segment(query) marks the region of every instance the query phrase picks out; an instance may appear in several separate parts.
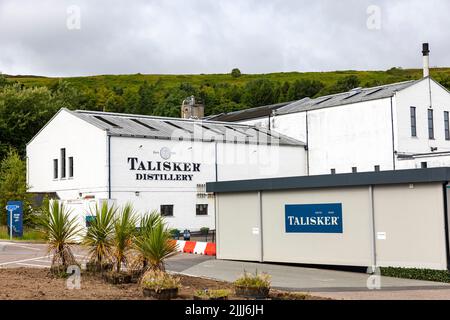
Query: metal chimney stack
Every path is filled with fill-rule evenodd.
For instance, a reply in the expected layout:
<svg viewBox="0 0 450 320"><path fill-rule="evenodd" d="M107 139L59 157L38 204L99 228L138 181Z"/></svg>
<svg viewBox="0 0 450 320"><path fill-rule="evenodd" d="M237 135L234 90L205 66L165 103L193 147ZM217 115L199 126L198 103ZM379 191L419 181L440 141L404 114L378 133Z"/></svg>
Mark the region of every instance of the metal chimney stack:
<svg viewBox="0 0 450 320"><path fill-rule="evenodd" d="M423 43L423 51L422 49L423 57L423 76L424 78L429 76L429 54L430 52L428 43Z"/></svg>

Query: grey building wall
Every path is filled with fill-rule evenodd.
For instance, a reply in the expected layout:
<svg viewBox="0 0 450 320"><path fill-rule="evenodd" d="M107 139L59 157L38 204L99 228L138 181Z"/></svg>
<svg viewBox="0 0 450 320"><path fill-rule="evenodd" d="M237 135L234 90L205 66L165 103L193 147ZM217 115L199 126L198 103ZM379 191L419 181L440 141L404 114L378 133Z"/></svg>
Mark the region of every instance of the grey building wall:
<svg viewBox="0 0 450 320"><path fill-rule="evenodd" d="M283 190L251 191L242 193L229 191L217 194L218 244L217 259L223 259L314 264L366 266L387 266L447 269L446 234L444 209L445 198L442 182L425 183L365 186ZM343 234L307 233L285 233L285 204L319 204L321 203L342 203ZM262 227L256 235L255 228L261 227L262 220Z"/></svg>

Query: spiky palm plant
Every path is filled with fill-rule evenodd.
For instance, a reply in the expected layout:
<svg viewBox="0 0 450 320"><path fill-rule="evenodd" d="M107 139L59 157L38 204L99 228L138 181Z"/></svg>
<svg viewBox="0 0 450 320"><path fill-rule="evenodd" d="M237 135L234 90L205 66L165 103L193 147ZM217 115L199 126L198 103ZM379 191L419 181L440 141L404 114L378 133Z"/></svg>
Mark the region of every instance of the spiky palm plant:
<svg viewBox="0 0 450 320"><path fill-rule="evenodd" d="M76 217L70 218L71 211L66 209L63 203L56 200L50 202L45 200L42 210L42 214L37 220L38 223L43 229L47 239L48 251L53 254L51 271L59 273L64 272L68 266L77 264L76 260L71 249L71 243L75 242L80 230Z"/></svg>
<svg viewBox="0 0 450 320"><path fill-rule="evenodd" d="M136 232L137 217L132 205L128 202L121 210L119 217L115 221L114 225L113 248L113 255L116 266L116 271L119 273L121 270L121 265L127 262L126 256L127 252L132 248L133 238Z"/></svg>
<svg viewBox="0 0 450 320"><path fill-rule="evenodd" d="M88 246L88 253L90 257L90 262L98 265L102 269L104 264L110 262L112 257L114 241L113 241L115 218L117 208L113 205L109 206L105 200L100 207L96 204L94 212L90 214L94 217L84 237L84 245Z"/></svg>
<svg viewBox="0 0 450 320"><path fill-rule="evenodd" d="M176 242L171 239L170 233L163 219L160 218L153 221L155 222L146 228L141 230L141 234L135 239L135 247L148 264L149 269L166 271L165 270L164 260L176 254Z"/></svg>
<svg viewBox="0 0 450 320"><path fill-rule="evenodd" d="M146 234L152 230L156 224L163 222L163 218L161 216L158 211L154 210L149 213L144 215L141 217L140 226L140 230L139 235L142 235L141 236Z"/></svg>

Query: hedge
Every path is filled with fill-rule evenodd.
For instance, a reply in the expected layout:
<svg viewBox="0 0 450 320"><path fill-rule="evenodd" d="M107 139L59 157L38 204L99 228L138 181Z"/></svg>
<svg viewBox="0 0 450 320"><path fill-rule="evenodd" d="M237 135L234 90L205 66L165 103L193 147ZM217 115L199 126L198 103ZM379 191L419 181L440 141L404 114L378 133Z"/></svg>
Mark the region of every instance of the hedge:
<svg viewBox="0 0 450 320"><path fill-rule="evenodd" d="M421 280L434 281L441 282L450 283L450 272L446 270L435 270L427 269L409 268L387 267L381 267L381 275L384 276Z"/></svg>

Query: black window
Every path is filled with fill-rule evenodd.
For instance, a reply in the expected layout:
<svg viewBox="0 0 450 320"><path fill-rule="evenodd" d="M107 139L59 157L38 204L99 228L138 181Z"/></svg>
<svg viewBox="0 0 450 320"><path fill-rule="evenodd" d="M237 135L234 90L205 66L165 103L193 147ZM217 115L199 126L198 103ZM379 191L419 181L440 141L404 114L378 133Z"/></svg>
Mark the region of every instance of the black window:
<svg viewBox="0 0 450 320"><path fill-rule="evenodd" d="M446 111L444 113L444 120L445 134L445 138L446 140L450 140L450 136L449 119L449 113L450 112Z"/></svg>
<svg viewBox="0 0 450 320"><path fill-rule="evenodd" d="M61 150L61 178L66 178L66 150L67 149L63 148Z"/></svg>
<svg viewBox="0 0 450 320"><path fill-rule="evenodd" d="M352 173L357 173L357 167L352 167Z"/></svg>
<svg viewBox="0 0 450 320"><path fill-rule="evenodd" d="M427 162L421 162L421 168L427 168Z"/></svg>
<svg viewBox="0 0 450 320"><path fill-rule="evenodd" d="M434 110L430 109L428 111L428 125L429 139L434 139L434 128L433 115L433 111Z"/></svg>
<svg viewBox="0 0 450 320"><path fill-rule="evenodd" d="M207 215L208 213L208 205L206 204L197 204L196 207L196 215Z"/></svg>
<svg viewBox="0 0 450 320"><path fill-rule="evenodd" d="M410 107L410 111L411 127L411 135L412 137L416 137L417 136L416 123L416 108L414 107Z"/></svg>
<svg viewBox="0 0 450 320"><path fill-rule="evenodd" d="M379 165L375 165L374 168L375 171L378 172L380 171L380 166Z"/></svg>
<svg viewBox="0 0 450 320"><path fill-rule="evenodd" d="M331 169L331 174L336 174L336 169L332 168L334 169Z"/></svg>
<svg viewBox="0 0 450 320"><path fill-rule="evenodd" d="M74 170L73 157L69 157L69 177L73 177L74 175Z"/></svg>
<svg viewBox="0 0 450 320"><path fill-rule="evenodd" d="M173 216L173 205L161 205L160 208L161 216L165 216L165 217L169 216Z"/></svg>
<svg viewBox="0 0 450 320"><path fill-rule="evenodd" d="M56 179L58 178L58 159L53 159L53 178Z"/></svg>

